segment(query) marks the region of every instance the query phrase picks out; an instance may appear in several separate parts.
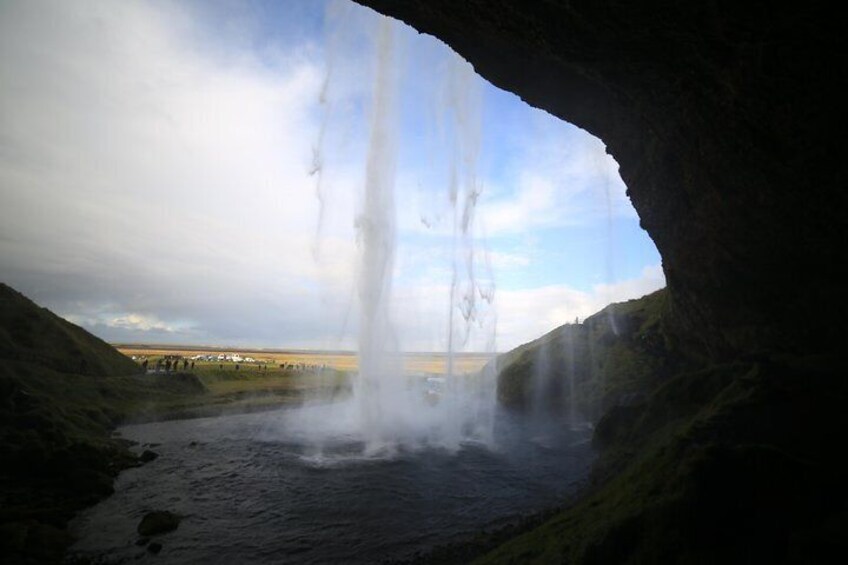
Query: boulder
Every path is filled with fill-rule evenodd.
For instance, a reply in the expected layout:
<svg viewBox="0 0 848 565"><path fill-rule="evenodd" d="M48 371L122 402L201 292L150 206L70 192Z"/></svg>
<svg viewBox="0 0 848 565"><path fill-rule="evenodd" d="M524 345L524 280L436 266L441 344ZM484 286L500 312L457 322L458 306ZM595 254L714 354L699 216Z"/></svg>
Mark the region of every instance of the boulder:
<svg viewBox="0 0 848 565"><path fill-rule="evenodd" d="M151 511L144 516L138 526L137 531L139 535L146 537L169 532L174 530L178 527L182 517L169 511Z"/></svg>
<svg viewBox="0 0 848 565"><path fill-rule="evenodd" d="M151 450L145 449L140 456L139 459L142 463L147 463L156 459L159 457L159 454Z"/></svg>

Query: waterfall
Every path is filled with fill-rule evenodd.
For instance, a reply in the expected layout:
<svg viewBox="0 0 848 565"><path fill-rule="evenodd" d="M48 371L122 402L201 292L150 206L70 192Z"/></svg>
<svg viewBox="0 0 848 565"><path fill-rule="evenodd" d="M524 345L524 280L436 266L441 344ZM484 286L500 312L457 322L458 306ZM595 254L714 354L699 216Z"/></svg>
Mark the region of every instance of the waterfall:
<svg viewBox="0 0 848 565"><path fill-rule="evenodd" d="M287 426L298 428L307 442L311 443L319 457L336 442L361 444L364 455L382 456L403 449L434 447L455 451L468 441L492 444L496 401L496 376L491 369L476 375L462 375L458 355L482 336L491 355L495 355L495 286L485 249L479 245L480 230L475 217L482 186L477 176L481 131L479 81L470 64L444 48L435 75L441 77L441 87L430 91L442 134L430 169L438 171L425 179L431 201L444 199L450 226L440 226L440 245L447 227L450 282L444 298L448 304L445 334L446 374L438 378L405 374L393 293L397 249L399 244L396 204L396 180L400 158L405 145L401 94L405 92L402 55L408 51L406 31L391 18L370 15L375 37L369 99L346 105L351 108L368 108L366 123L356 122L356 112L344 113L333 74L344 68L344 44L335 34L350 34L355 27L335 4L327 16L338 29L330 32L327 75L319 102L324 111L309 172L316 175L316 192L320 208L316 238L321 238L323 221L335 203L325 177L334 160L331 138L336 130L366 132L361 202L354 219L358 256L356 290L358 310L358 370L353 383L351 398L342 402L316 402L287 418ZM338 125L346 119L352 120L353 128Z"/></svg>
<svg viewBox="0 0 848 565"><path fill-rule="evenodd" d="M495 327L494 314L494 283L486 260L489 287L476 276L477 254L474 229L477 204L482 191L477 175L477 163L479 159L481 126L480 121L480 96L475 83L476 76L470 64L456 57L449 61L442 98L442 130L451 135L447 198L452 211L451 276L447 333L448 366L447 371L448 397L445 403L445 420L449 425L448 436L455 445L473 428L476 434L491 437L494 422L495 382L496 375L487 370L473 379L461 378L454 369L454 355L468 342L470 333L479 326L490 333L487 337L489 353L494 354Z"/></svg>
<svg viewBox="0 0 848 565"><path fill-rule="evenodd" d="M571 430L577 430L577 413L575 383L576 363L575 357L576 353L574 340L575 336L580 327L576 324L572 326L565 326L563 336L565 341L564 348L567 367L568 389L568 410L569 426Z"/></svg>
<svg viewBox="0 0 848 565"><path fill-rule="evenodd" d="M397 133L396 100L398 87L396 75L393 22L385 17L380 17L376 54L377 62L372 101L370 131L365 174L363 210L356 220L357 234L361 249L359 281L360 320L359 329L359 377L355 393L359 402L366 440L370 444L389 439L383 436L391 432L391 425L383 425L384 405L392 401L399 375L400 366L392 366L387 355L387 347L394 338L389 317L395 240L394 209L394 189L397 154Z"/></svg>

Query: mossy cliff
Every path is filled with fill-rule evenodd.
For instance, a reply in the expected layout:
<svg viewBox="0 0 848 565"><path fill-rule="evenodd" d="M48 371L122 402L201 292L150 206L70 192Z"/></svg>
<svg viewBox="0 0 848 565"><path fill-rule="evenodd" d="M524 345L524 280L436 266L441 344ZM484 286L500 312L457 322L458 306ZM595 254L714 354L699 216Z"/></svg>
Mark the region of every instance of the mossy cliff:
<svg viewBox="0 0 848 565"><path fill-rule="evenodd" d="M699 369L700 362L666 337L667 291L662 290L637 300L611 305L578 325L566 325L499 358L499 400L517 411L532 408L533 398L544 397L560 410L569 405L567 380L574 375L577 409L596 423L593 442L599 453L588 492L575 504L507 542L480 543L479 563L741 563L764 562L820 563L848 549L840 533L848 520L844 479L848 470L838 448L848 421L844 408L848 399L848 381L838 360L832 356L756 355ZM554 377L541 381L536 377L541 363ZM541 382L550 387L542 395L532 389ZM467 548L458 562L468 560Z"/></svg>
<svg viewBox="0 0 848 565"><path fill-rule="evenodd" d="M498 357L495 361L498 368L498 397L501 405L520 410L569 409L572 382L575 396L575 405L582 418L596 421L609 407L643 401L646 395L686 363L680 355L673 354L663 329L668 293L664 289L639 299L610 305L581 323L564 325L533 341ZM541 399L545 405L535 406Z"/></svg>
<svg viewBox="0 0 848 565"><path fill-rule="evenodd" d="M678 374L666 380L640 402L612 407L599 421L593 439L601 455L594 470L593 485L577 503L477 559L478 563L825 563L848 550L843 534L846 521L846 465L840 451L846 424L844 405L848 397L848 382L840 365L829 358L776 356L713 366L708 369Z"/></svg>

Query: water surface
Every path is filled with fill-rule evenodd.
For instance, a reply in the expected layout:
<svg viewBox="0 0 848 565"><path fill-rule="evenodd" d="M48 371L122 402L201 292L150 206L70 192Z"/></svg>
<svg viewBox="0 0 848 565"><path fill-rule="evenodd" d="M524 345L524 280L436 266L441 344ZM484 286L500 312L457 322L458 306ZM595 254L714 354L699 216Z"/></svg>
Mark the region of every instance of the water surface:
<svg viewBox="0 0 848 565"><path fill-rule="evenodd" d="M80 540L72 550L106 564L152 560L163 563L370 563L402 559L435 546L464 539L483 529L504 525L516 516L552 506L576 489L586 475L592 456L588 441L589 430L572 431L561 425L538 428L504 414L498 416L495 448L468 442L454 452L437 447L400 448L391 453L362 454L362 445L342 440L324 446L321 452L285 434L283 411L127 426L120 429L124 437L154 446L160 457L145 466L123 472L115 482L116 494L79 515L70 526ZM185 516L178 530L155 538L164 546L159 556L137 546L136 525L149 510L169 510Z"/></svg>

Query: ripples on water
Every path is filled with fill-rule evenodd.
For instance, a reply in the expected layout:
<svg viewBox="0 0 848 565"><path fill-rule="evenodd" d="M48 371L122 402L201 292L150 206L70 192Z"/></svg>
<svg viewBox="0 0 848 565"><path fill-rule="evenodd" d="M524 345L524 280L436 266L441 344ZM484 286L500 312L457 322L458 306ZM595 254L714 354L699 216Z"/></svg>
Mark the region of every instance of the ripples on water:
<svg viewBox="0 0 848 565"><path fill-rule="evenodd" d="M115 483L115 495L82 513L70 526L80 540L72 551L107 564L151 559L166 563L365 563L406 558L419 551L464 539L481 530L504 525L517 515L548 508L573 491L586 474L592 458L587 431L570 431L559 425L560 434L547 433L506 415L500 415L495 450L478 444L465 444L454 454L438 448L399 449L390 455L362 456L361 445L349 441L326 446L322 452L286 437L283 429L274 425L281 413L262 413L128 426L120 429L124 437L143 443L158 443L159 458L145 466L123 472ZM136 545L136 526L147 510L170 510L185 516L177 530L156 538L164 546L160 555L152 555Z"/></svg>

